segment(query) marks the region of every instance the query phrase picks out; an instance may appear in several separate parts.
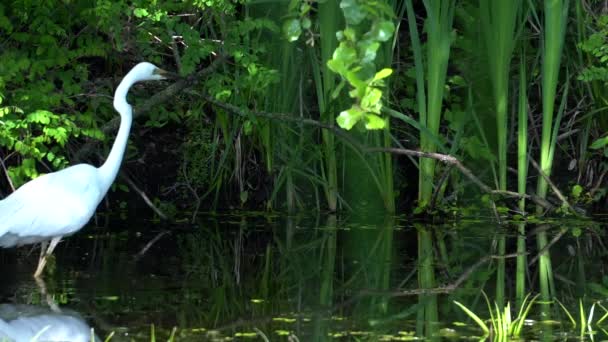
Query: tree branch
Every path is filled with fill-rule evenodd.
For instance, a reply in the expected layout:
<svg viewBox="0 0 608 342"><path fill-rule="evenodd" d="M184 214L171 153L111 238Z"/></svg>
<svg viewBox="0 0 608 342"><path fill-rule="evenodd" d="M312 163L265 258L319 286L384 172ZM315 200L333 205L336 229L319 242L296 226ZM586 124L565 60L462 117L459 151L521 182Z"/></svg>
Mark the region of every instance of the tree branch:
<svg viewBox="0 0 608 342"><path fill-rule="evenodd" d="M484 192L489 194L518 199L525 198L530 200L546 209L552 209L553 205L546 200L538 196L530 194L521 194L517 192L492 189L473 174L471 170L466 167L456 158L450 155L426 152L402 148L370 147L363 145L351 137L347 132L340 128L335 126L310 119L305 119L282 113L277 113L245 111L238 107L218 100L206 94L199 95L210 103L235 114L244 117L252 116L282 121L293 122L318 127L329 131L347 141L347 142L365 153L388 153L423 158L428 158L437 160L445 164L456 167L461 173L479 187Z"/></svg>
<svg viewBox="0 0 608 342"><path fill-rule="evenodd" d="M178 81L151 97L134 111L133 116L134 120L160 104L167 102L185 89L189 88L199 83L204 78L215 71L224 61L224 57L219 57L207 67L185 78L179 79ZM94 152L94 148L100 141L89 141L82 146L74 156L74 160L81 161ZM116 117L103 126L102 130L105 134L109 134L116 130L120 124L120 117Z"/></svg>

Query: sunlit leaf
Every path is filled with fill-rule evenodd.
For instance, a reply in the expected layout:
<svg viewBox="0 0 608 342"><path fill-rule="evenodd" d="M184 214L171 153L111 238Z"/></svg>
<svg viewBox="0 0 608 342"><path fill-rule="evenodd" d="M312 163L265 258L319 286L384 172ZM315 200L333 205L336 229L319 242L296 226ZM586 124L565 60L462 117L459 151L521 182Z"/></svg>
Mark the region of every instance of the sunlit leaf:
<svg viewBox="0 0 608 342"><path fill-rule="evenodd" d="M38 110L29 114L27 117L28 121L38 123L45 125L50 123L51 118L54 114L48 111L44 110Z"/></svg>
<svg viewBox="0 0 608 342"><path fill-rule="evenodd" d="M377 88L368 87L364 97L362 98L361 103L361 107L365 110L370 111L377 114L381 108L381 104L380 101L382 97L382 91Z"/></svg>
<svg viewBox="0 0 608 342"><path fill-rule="evenodd" d="M142 8L135 8L133 12L135 16L135 17L140 18L147 17L149 16L149 12L146 9Z"/></svg>
<svg viewBox="0 0 608 342"><path fill-rule="evenodd" d="M283 25L283 32L285 35L288 41L291 42L298 40L302 32L300 21L298 18L294 18L286 21Z"/></svg>
<svg viewBox="0 0 608 342"><path fill-rule="evenodd" d="M603 148L608 145L608 135L606 136L598 139L593 142L590 146L591 149L598 149Z"/></svg>
<svg viewBox="0 0 608 342"><path fill-rule="evenodd" d="M353 106L349 109L341 112L336 119L339 126L344 129L349 130L360 120L362 119L364 112L358 108Z"/></svg>
<svg viewBox="0 0 608 342"><path fill-rule="evenodd" d="M374 39L379 40L377 41L385 42L389 40L393 34L395 30L395 26L392 21L386 20L380 22L373 27L372 32Z"/></svg>
<svg viewBox="0 0 608 342"><path fill-rule="evenodd" d="M377 115L373 114L366 114L365 117L367 121L366 126L365 124L366 129L371 130L383 129L386 125L386 121L384 119Z"/></svg>
<svg viewBox="0 0 608 342"><path fill-rule="evenodd" d="M579 198L583 191L583 187L581 185L577 184L572 187L572 196L575 198Z"/></svg>
<svg viewBox="0 0 608 342"><path fill-rule="evenodd" d="M391 75L393 71L391 68L384 68L376 73L374 76L373 81L377 81L385 78Z"/></svg>

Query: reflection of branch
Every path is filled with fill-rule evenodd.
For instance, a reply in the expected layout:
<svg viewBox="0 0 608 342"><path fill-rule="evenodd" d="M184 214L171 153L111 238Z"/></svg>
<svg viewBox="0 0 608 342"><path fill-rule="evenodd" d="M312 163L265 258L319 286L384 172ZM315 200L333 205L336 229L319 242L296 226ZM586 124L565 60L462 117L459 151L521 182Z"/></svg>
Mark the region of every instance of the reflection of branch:
<svg viewBox="0 0 608 342"><path fill-rule="evenodd" d="M149 241L142 249L133 259L134 262L136 262L143 257L148 250L161 238L165 235L171 233L170 231L166 230L159 232L151 241Z"/></svg>
<svg viewBox="0 0 608 342"><path fill-rule="evenodd" d="M560 240L563 235L569 230L566 229L562 229L551 241L540 250L538 252L534 258L529 262L528 263L528 268L532 265L540 258L541 254L542 254L548 251L550 247L551 247Z"/></svg>
<svg viewBox="0 0 608 342"><path fill-rule="evenodd" d="M349 135L339 127L314 120L297 117L282 113L257 112L245 111L239 107L220 101L208 95L200 95L207 101L227 111L240 116L247 117L251 115L258 117L274 120L299 123L305 125L318 127L329 131L366 153L389 153L414 157L435 159L447 165L455 167L482 190L488 194L521 199L525 198L530 200L546 209L551 209L553 206L546 200L536 195L522 194L511 191L496 190L491 188L474 175L471 170L464 166L458 159L453 156L444 154L427 152L402 148L368 147L360 143Z"/></svg>
<svg viewBox="0 0 608 342"><path fill-rule="evenodd" d="M513 254L499 255L491 255L483 257L474 264L468 268L452 283L444 286L426 289L401 290L399 291L382 291L366 290L361 292L361 295L388 295L392 297L409 296L425 294L433 294L450 293L456 289L467 279L468 279L473 272L482 265L491 260L496 259L504 259L527 255L529 253L511 253Z"/></svg>

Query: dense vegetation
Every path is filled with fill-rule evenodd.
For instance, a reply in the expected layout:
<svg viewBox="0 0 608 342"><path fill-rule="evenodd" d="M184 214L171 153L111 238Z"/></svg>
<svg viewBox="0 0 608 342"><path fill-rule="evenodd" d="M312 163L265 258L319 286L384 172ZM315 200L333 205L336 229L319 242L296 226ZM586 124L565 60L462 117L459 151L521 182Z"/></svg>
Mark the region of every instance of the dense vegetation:
<svg viewBox="0 0 608 342"><path fill-rule="evenodd" d="M117 117L111 105L112 91L122 75L138 61L147 60L184 77L172 84L144 85L132 91L131 100L137 110L131 146L117 189L146 194L161 210L190 209L257 208L287 210L368 210L416 212L487 207L498 214L577 213L579 207L606 208L606 181L608 149L607 83L608 79L608 14L603 1L535 0L482 1L426 0L257 1L195 0L181 2L53 0L40 2L13 0L0 3L0 192L5 195L29 179L79 161L100 162L112 140Z"/></svg>

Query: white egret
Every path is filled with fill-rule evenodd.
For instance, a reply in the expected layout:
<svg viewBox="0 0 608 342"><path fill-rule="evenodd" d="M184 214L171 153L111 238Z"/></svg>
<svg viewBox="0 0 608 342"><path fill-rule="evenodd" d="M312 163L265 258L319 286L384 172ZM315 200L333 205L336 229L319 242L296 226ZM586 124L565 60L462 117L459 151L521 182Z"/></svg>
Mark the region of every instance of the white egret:
<svg viewBox="0 0 608 342"><path fill-rule="evenodd" d="M42 251L34 277L40 277L48 259L63 236L71 235L82 228L90 219L116 177L127 145L132 119L132 108L127 101L126 96L131 86L140 81L161 80L166 78L167 72L147 62L138 63L123 79L115 91L113 104L121 118L120 126L109 156L100 168L87 164L78 164L59 171L43 175L28 182L0 202L0 247L6 248L28 244L41 243Z"/></svg>

